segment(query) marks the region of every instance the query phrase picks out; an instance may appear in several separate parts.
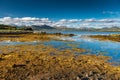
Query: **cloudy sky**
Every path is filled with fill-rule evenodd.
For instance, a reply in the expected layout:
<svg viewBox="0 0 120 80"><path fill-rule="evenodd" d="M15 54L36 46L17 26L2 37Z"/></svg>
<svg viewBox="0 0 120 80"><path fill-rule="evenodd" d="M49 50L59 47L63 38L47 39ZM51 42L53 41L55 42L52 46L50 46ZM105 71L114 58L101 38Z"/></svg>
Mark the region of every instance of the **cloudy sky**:
<svg viewBox="0 0 120 80"><path fill-rule="evenodd" d="M45 24L53 26L63 26L79 28L80 27L97 27L95 28L105 27L120 26L120 0L0 0L0 24L4 24L21 25L41 25Z"/></svg>

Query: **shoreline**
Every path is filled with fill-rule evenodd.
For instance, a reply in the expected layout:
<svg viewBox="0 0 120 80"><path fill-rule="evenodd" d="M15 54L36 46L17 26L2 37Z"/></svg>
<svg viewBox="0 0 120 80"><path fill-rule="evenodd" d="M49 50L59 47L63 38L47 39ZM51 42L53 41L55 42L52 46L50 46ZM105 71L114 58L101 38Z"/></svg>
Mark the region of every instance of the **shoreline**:
<svg viewBox="0 0 120 80"><path fill-rule="evenodd" d="M33 33L33 31L0 31L0 34L26 34Z"/></svg>
<svg viewBox="0 0 120 80"><path fill-rule="evenodd" d="M102 41L107 40L118 42L120 42L120 34L113 34L109 35L92 35L88 36L88 37L100 40L104 40Z"/></svg>
<svg viewBox="0 0 120 80"><path fill-rule="evenodd" d="M9 32L11 33L6 32L4 33L0 33L0 38L1 36L0 41L8 40L13 41L19 41L23 42L32 41L40 41L40 40L44 41L57 40L61 40L61 37L72 37L76 35L72 34L68 34L56 33L50 33L42 32L38 33L28 32L11 32L13 33Z"/></svg>

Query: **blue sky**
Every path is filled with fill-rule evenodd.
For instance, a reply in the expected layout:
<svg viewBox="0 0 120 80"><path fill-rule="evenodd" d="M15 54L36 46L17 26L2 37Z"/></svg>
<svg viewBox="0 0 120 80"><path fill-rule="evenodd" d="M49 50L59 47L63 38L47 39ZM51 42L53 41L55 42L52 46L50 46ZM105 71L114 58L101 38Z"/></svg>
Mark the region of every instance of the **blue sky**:
<svg viewBox="0 0 120 80"><path fill-rule="evenodd" d="M14 17L45 17L53 19L59 19L63 18L67 19L76 18L83 18L81 19L88 18L109 18L118 17L118 15L120 11L120 0L0 0L0 17L7 17L5 16Z"/></svg>
<svg viewBox="0 0 120 80"><path fill-rule="evenodd" d="M120 0L0 0L0 24L15 25L28 25L26 26L33 25L44 25L44 24L52 26L63 26L79 28L82 27L94 27L98 28L105 27L111 27L116 26L120 27Z"/></svg>

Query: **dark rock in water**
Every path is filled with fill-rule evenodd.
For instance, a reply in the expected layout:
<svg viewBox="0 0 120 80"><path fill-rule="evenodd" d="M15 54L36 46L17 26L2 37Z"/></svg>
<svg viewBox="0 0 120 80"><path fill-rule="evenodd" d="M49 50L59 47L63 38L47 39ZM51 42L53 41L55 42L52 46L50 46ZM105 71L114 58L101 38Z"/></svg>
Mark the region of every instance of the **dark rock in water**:
<svg viewBox="0 0 120 80"><path fill-rule="evenodd" d="M75 34L64 34L67 36L71 37L75 36Z"/></svg>
<svg viewBox="0 0 120 80"><path fill-rule="evenodd" d="M71 37L76 35L72 34L69 34L70 37L71 35Z"/></svg>
<svg viewBox="0 0 120 80"><path fill-rule="evenodd" d="M54 33L57 35L62 35L62 33Z"/></svg>

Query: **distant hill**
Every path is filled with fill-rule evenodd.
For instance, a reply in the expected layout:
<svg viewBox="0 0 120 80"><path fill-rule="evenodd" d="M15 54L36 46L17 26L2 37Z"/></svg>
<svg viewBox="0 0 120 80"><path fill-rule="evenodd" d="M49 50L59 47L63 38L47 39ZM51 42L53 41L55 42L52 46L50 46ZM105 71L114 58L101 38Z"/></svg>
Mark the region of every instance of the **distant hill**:
<svg viewBox="0 0 120 80"><path fill-rule="evenodd" d="M15 30L18 29L14 26L6 25L0 24L0 30Z"/></svg>
<svg viewBox="0 0 120 80"><path fill-rule="evenodd" d="M113 27L109 27L99 28L90 28L86 27L78 28L73 28L61 27L60 27L56 29L65 30L70 30L74 31L72 30L79 31L109 31L107 32L112 31L120 31L120 27L114 26Z"/></svg>
<svg viewBox="0 0 120 80"><path fill-rule="evenodd" d="M30 26L35 30L39 30L48 29L56 29L56 28L46 25L32 25L34 26Z"/></svg>
<svg viewBox="0 0 120 80"><path fill-rule="evenodd" d="M52 31L57 31L58 32L62 30L70 30L74 31L72 30L81 31L120 31L120 27L118 26L109 27L99 28L100 29L96 28L90 28L86 27L76 28L70 28L63 26L59 27L55 27L54 25L54 27L47 25L39 25L25 26L16 26L8 25L0 24L0 30L15 30L28 31L33 31L34 30L41 31L45 32L43 31L47 32Z"/></svg>
<svg viewBox="0 0 120 80"><path fill-rule="evenodd" d="M30 27L22 26L20 27L8 25L0 24L0 30L3 31L8 31L8 30L12 31L10 30L15 31L17 30L22 31L32 31L34 30Z"/></svg>
<svg viewBox="0 0 120 80"><path fill-rule="evenodd" d="M105 27L97 30L100 31L120 31L120 27L114 26L112 27Z"/></svg>

